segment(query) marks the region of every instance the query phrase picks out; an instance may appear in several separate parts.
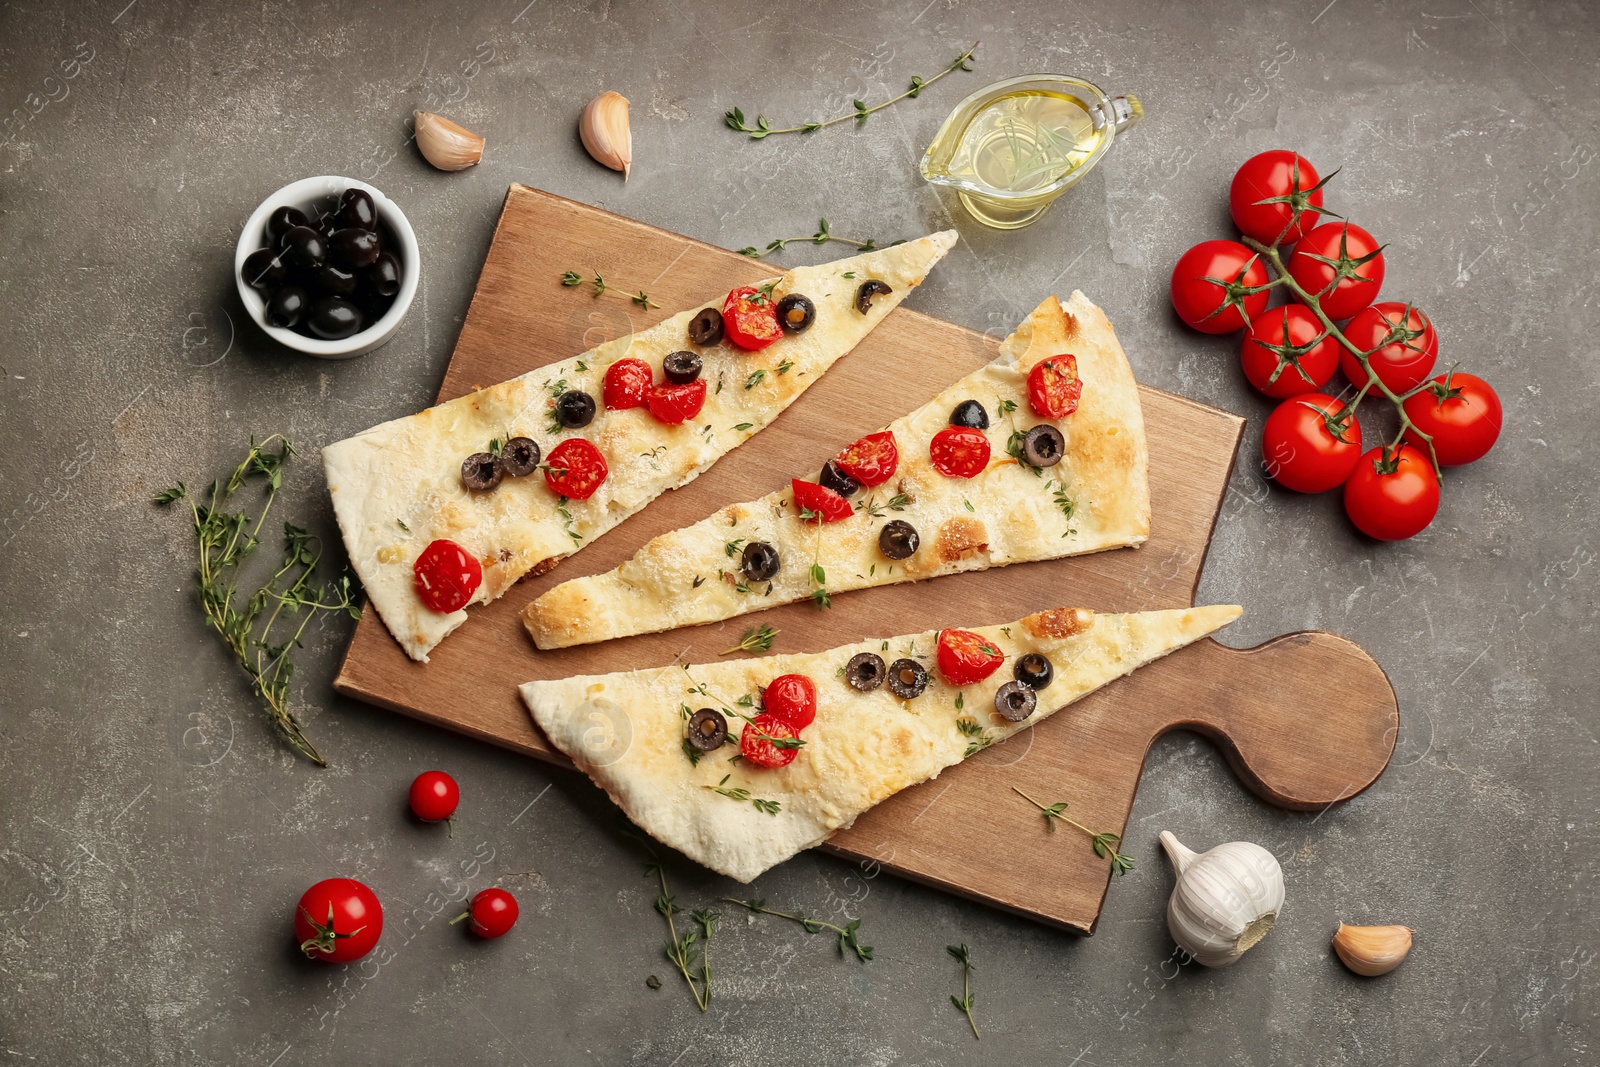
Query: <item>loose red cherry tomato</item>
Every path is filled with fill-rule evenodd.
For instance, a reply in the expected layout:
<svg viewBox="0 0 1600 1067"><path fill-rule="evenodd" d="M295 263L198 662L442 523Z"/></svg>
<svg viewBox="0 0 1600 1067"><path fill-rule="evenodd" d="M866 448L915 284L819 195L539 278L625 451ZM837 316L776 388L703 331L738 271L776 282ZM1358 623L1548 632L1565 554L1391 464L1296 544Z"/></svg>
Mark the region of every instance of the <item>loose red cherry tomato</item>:
<svg viewBox="0 0 1600 1067"><path fill-rule="evenodd" d="M481 585L483 575L481 563L458 544L448 539L438 539L428 545L414 563L414 578L416 591L425 604L434 611L448 613L463 609Z"/></svg>
<svg viewBox="0 0 1600 1067"><path fill-rule="evenodd" d="M970 685L981 681L993 674L1004 660L1004 656L990 640L974 632L957 629L945 629L938 634L936 657L940 672L947 683L958 686Z"/></svg>
<svg viewBox="0 0 1600 1067"><path fill-rule="evenodd" d="M728 295L722 312L726 338L741 349L752 351L763 349L783 336L772 298L755 287L747 286L734 289Z"/></svg>
<svg viewBox="0 0 1600 1067"><path fill-rule="evenodd" d="M1406 392L1426 379L1436 363L1439 344L1434 326L1422 311L1404 304L1390 301L1375 304L1359 311L1344 328L1344 334L1357 348L1369 353L1369 364L1379 380L1397 394ZM1368 383L1368 376L1357 357L1346 349L1340 354L1340 366L1348 380L1359 388Z"/></svg>
<svg viewBox="0 0 1600 1067"><path fill-rule="evenodd" d="M815 719L817 707L817 698L815 685L807 676L796 674L787 674L776 677L767 687L763 697L763 706L766 713L782 719L798 732L810 725Z"/></svg>
<svg viewBox="0 0 1600 1067"><path fill-rule="evenodd" d="M612 364L605 373L603 384L603 401L606 409L621 410L642 406L653 381L653 372L648 363L636 358L623 358Z"/></svg>
<svg viewBox="0 0 1600 1067"><path fill-rule="evenodd" d="M375 893L363 883L350 878L336 877L318 882L306 891L297 904L294 921L294 930L301 949L308 958L333 963L347 963L364 957L376 946L383 928L383 910Z"/></svg>
<svg viewBox="0 0 1600 1067"><path fill-rule="evenodd" d="M1452 372L1435 380L1425 389L1404 401L1405 414L1419 430L1431 436L1434 453L1440 466L1454 466L1473 462L1487 453L1497 441L1503 422L1501 402L1492 387L1482 379L1468 373ZM1407 440L1425 455L1428 451L1427 443L1407 429Z"/></svg>
<svg viewBox="0 0 1600 1067"><path fill-rule="evenodd" d="M702 410L707 394L707 384L704 377L685 384L666 383L654 386L648 394L647 402L651 414L661 422L669 424L681 424L697 416Z"/></svg>
<svg viewBox="0 0 1600 1067"><path fill-rule="evenodd" d="M427 822L450 821L458 806L460 797L459 787L453 777L443 771L431 770L419 774L409 788L409 805L414 814L420 819Z"/></svg>
<svg viewBox="0 0 1600 1067"><path fill-rule="evenodd" d="M1409 445L1401 445L1391 453L1384 447L1372 449L1363 456L1345 484L1344 502L1346 511L1352 521L1363 533L1380 540L1399 540L1412 537L1427 527L1436 515L1440 501L1440 483L1426 455Z"/></svg>
<svg viewBox="0 0 1600 1067"><path fill-rule="evenodd" d="M802 515L802 521L830 523L849 518L855 513L848 501L833 490L818 484L792 478L792 493L798 512L809 513L809 517Z"/></svg>
<svg viewBox="0 0 1600 1067"><path fill-rule="evenodd" d="M475 934L486 939L498 938L511 931L519 916L519 907L513 895L505 890L497 887L482 890L473 897L468 911L450 921L452 925L470 918L470 927Z"/></svg>
<svg viewBox="0 0 1600 1067"><path fill-rule="evenodd" d="M1368 231L1352 223L1340 222L1319 226L1307 233L1296 246L1287 263L1287 271L1301 287L1318 298L1323 312L1333 320L1347 319L1378 298L1386 268L1381 248Z"/></svg>
<svg viewBox="0 0 1600 1067"><path fill-rule="evenodd" d="M793 741L798 739L798 731L786 721L771 713L764 713L754 717L743 729L740 736L740 753L746 761L764 768L779 768L792 763L798 754L798 747L781 747L773 741Z"/></svg>
<svg viewBox="0 0 1600 1067"><path fill-rule="evenodd" d="M1226 240L1209 240L1190 248L1175 265L1170 282L1171 301L1177 314L1188 326L1207 333L1222 334L1241 329L1265 309L1269 299L1267 268L1256 254L1243 244Z"/></svg>
<svg viewBox="0 0 1600 1067"><path fill-rule="evenodd" d="M1320 321L1310 309L1300 304L1287 304L1271 310L1255 320L1246 334L1241 348L1241 365L1246 377L1254 387L1270 397L1283 398L1320 390L1332 377L1339 364L1340 344L1324 331Z"/></svg>
<svg viewBox="0 0 1600 1067"><path fill-rule="evenodd" d="M1084 385L1079 377L1076 357L1071 354L1061 354L1046 358L1034 366L1028 377L1028 392L1030 404L1036 414L1043 418L1064 418L1076 411Z"/></svg>
<svg viewBox="0 0 1600 1067"><path fill-rule="evenodd" d="M886 430L865 436L843 450L836 458L836 462L843 471L863 486L873 487L888 481L896 471L899 457L896 440L891 432Z"/></svg>
<svg viewBox="0 0 1600 1067"><path fill-rule="evenodd" d="M604 457L595 445L583 438L570 438L555 446L550 452L546 461L545 479L551 490L561 496L576 500L588 499L608 477L608 468Z"/></svg>
<svg viewBox="0 0 1600 1067"><path fill-rule="evenodd" d="M1268 474L1286 488L1299 492L1316 493L1332 489L1346 481L1361 455L1361 429L1353 414L1345 413L1340 402L1324 394L1309 393L1285 400L1268 418L1263 429L1262 455Z"/></svg>
<svg viewBox="0 0 1600 1067"><path fill-rule="evenodd" d="M991 452L990 443L982 431L969 427L949 426L935 434L930 444L930 460L935 469L947 477L973 478L987 467Z"/></svg>
<svg viewBox="0 0 1600 1067"><path fill-rule="evenodd" d="M1291 245L1317 225L1323 200L1322 187L1324 183L1311 163L1302 156L1288 150L1270 150L1250 158L1236 172L1230 188L1230 212L1241 232L1264 245Z"/></svg>

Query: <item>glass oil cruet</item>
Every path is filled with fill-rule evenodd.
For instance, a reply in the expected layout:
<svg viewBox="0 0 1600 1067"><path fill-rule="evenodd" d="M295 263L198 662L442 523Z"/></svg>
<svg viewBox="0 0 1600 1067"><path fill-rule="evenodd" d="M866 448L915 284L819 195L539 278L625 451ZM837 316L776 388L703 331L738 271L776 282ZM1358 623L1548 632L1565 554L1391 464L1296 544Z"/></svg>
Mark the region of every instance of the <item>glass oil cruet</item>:
<svg viewBox="0 0 1600 1067"><path fill-rule="evenodd" d="M1140 121L1144 111L1135 95L1110 96L1089 81L1063 75L1032 74L997 82L965 98L945 120L920 162L920 174L931 184L954 188L966 209L982 224L999 229L1017 229L1035 222L1063 192L1081 180L1106 152L1115 137Z"/></svg>

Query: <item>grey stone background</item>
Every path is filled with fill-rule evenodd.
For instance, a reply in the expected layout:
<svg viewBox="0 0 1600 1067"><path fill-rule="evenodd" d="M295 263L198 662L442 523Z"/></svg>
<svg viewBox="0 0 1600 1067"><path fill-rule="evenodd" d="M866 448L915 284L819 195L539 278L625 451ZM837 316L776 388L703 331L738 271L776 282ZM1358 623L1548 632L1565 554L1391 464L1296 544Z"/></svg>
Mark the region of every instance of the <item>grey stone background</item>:
<svg viewBox="0 0 1600 1067"><path fill-rule="evenodd" d="M977 4L527 3L98 1L0 4L0 427L0 703L0 1045L7 1063L795 1063L1348 1064L1596 1063L1597 924L1595 362L1599 15L1592 4L1488 0ZM249 435L285 431L301 446L281 513L332 532L315 448L428 403L441 378L508 182L522 181L732 248L811 230L825 213L838 233L892 239L956 224L965 238L910 304L976 328L1005 332L1045 294L1081 287L1109 310L1141 380L1248 416L1251 423L1199 595L1248 608L1226 639L1246 646L1296 628L1324 627L1362 642L1393 677L1405 724L1392 767L1366 795L1318 817L1272 811L1244 792L1209 745L1173 735L1153 751L1126 839L1139 868L1113 885L1097 937L1081 940L820 856L799 857L759 880L764 895L822 915L856 915L879 958L862 966L791 926L731 916L716 944L714 1010L701 1017L664 961L641 854L605 798L575 776L333 696L328 686L351 626L340 619L310 632L293 698L333 767L321 771L287 754L196 610L188 527L147 500L177 478L200 484L235 463ZM1167 308L1167 272L1184 247L1229 231L1225 187L1240 161L1269 147L1295 147L1337 177L1328 201L1389 243L1387 295L1419 301L1438 322L1445 357L1486 375L1505 399L1507 430L1488 460L1450 476L1438 521L1413 542L1380 546L1353 533L1335 495L1309 500L1269 488L1251 462L1267 407L1236 370L1236 342L1184 332ZM368 178L405 207L426 251L422 289L401 334L378 354L340 365L286 355L247 326L229 271L241 220L276 186L319 172ZM1016 235L983 231L917 179L914 163L949 107L990 80L1045 68L1141 94L1149 115L1045 221ZM1162 915L1172 877L1154 842L1163 827L1197 847L1248 838L1280 856L1289 900L1276 932L1232 971L1177 967ZM387 901L389 962L339 970L299 961L288 933L294 899L334 871L364 878ZM753 144L720 126L725 108L799 118L898 91L979 38L978 65L855 129ZM631 97L637 165L627 185L584 157L573 133L577 109L603 87ZM1412 924L1418 949L1392 977L1366 982L1343 972L1327 946L1336 920ZM418 106L444 112L490 138L483 165L455 176L429 170L408 142L406 118ZM454 894L497 882L520 896L522 924L501 943L477 944L447 925ZM468 797L455 838L407 819L404 786L430 765L453 770ZM981 1044L947 1000L961 978L944 945L972 945ZM670 874L683 901L701 903L733 887L680 860ZM785 262L831 258L836 248L793 247Z"/></svg>

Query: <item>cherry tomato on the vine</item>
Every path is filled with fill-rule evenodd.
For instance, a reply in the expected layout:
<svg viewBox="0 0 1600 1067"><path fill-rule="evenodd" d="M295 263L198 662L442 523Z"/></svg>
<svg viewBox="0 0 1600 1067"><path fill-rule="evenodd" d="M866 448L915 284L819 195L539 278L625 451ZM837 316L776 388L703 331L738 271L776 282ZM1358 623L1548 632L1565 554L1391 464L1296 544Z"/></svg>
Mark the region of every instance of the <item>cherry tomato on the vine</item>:
<svg viewBox="0 0 1600 1067"><path fill-rule="evenodd" d="M1063 418L1075 412L1081 397L1083 383L1079 377L1076 356L1071 354L1061 354L1046 358L1034 366L1028 375L1028 392L1030 405L1041 418Z"/></svg>
<svg viewBox="0 0 1600 1067"><path fill-rule="evenodd" d="M1326 183L1308 160L1294 152L1280 149L1266 151L1247 160L1236 173L1230 187L1230 210L1235 223L1243 234L1265 245L1291 245L1317 225L1323 200L1322 187Z"/></svg>
<svg viewBox="0 0 1600 1067"><path fill-rule="evenodd" d="M606 409L621 410L642 406L653 381L653 372L648 363L636 358L623 358L612 364L605 372L603 383L603 401Z"/></svg>
<svg viewBox="0 0 1600 1067"><path fill-rule="evenodd" d="M895 473L899 459L897 444L892 432L886 430L864 436L838 454L836 461L839 467L854 480L867 487L873 487L888 481Z"/></svg>
<svg viewBox="0 0 1600 1067"><path fill-rule="evenodd" d="M1440 466L1454 466L1473 462L1485 455L1494 445L1502 428L1503 416L1501 402L1492 387L1480 377L1462 372L1452 372L1434 379L1427 388L1408 398L1403 404L1406 415L1417 428L1431 437L1434 452ZM1426 456L1427 443L1407 428L1407 440Z"/></svg>
<svg viewBox="0 0 1600 1067"><path fill-rule="evenodd" d="M1428 317L1419 309L1398 302L1387 301L1374 304L1358 312L1342 331L1349 341L1363 351L1369 353L1368 362L1377 378L1392 391L1403 394L1426 379L1436 363L1439 345L1436 331ZM1340 366L1348 380L1359 388L1368 383L1368 377L1358 358L1346 349L1340 353Z"/></svg>
<svg viewBox="0 0 1600 1067"><path fill-rule="evenodd" d="M783 337L783 331L777 319L773 298L756 287L746 286L733 289L727 296L722 313L726 339L741 349L752 351L763 349Z"/></svg>
<svg viewBox="0 0 1600 1067"><path fill-rule="evenodd" d="M481 563L456 542L446 539L438 539L429 544L414 563L414 581L417 594L430 609L442 613L450 613L464 608L481 584L483 575Z"/></svg>
<svg viewBox="0 0 1600 1067"><path fill-rule="evenodd" d="M780 747L774 740L793 741L798 738L798 731L785 720L769 712L754 716L745 726L740 737L740 753L746 761L757 766L770 769L783 767L793 762L799 752L796 747Z"/></svg>
<svg viewBox="0 0 1600 1067"><path fill-rule="evenodd" d="M1361 430L1353 414L1346 412L1340 402L1324 394L1310 393L1288 398L1270 414L1263 428L1262 449L1263 461L1269 475L1286 488L1305 493L1325 492L1343 483L1349 476L1361 454Z"/></svg>
<svg viewBox="0 0 1600 1067"><path fill-rule="evenodd" d="M1341 222L1321 225L1307 233L1296 246L1286 265L1289 274L1300 287L1318 297L1323 313L1333 320L1348 319L1376 299L1381 291L1385 268L1381 247L1368 231L1352 223Z"/></svg>
<svg viewBox="0 0 1600 1067"><path fill-rule="evenodd" d="M973 478L984 470L990 458L991 446L983 432L970 427L949 426L935 434L930 443L930 459L934 468L947 477Z"/></svg>
<svg viewBox="0 0 1600 1067"><path fill-rule="evenodd" d="M460 793L458 784L448 773L437 770L429 770L418 775L411 784L409 791L409 806L417 817L426 822L450 821L459 805Z"/></svg>
<svg viewBox="0 0 1600 1067"><path fill-rule="evenodd" d="M958 686L964 686L980 682L994 673L1004 660L1004 656L990 640L969 630L945 629L938 634L936 654L937 662L941 674L947 683Z"/></svg>
<svg viewBox="0 0 1600 1067"><path fill-rule="evenodd" d="M304 893L297 904L294 921L294 930L301 949L308 958L333 963L347 963L364 957L376 946L383 928L383 911L376 894L363 883L350 878L336 877L317 882Z"/></svg>
<svg viewBox="0 0 1600 1067"><path fill-rule="evenodd" d="M570 499L579 500L589 499L608 476L608 469L604 456L594 444L583 438L570 438L556 445L550 452L546 460L544 475L547 484L553 492Z"/></svg>
<svg viewBox="0 0 1600 1067"><path fill-rule="evenodd" d="M1208 240L1196 245L1185 252L1174 267L1169 285L1174 312L1189 326L1206 333L1221 334L1239 330L1265 310L1269 297L1267 268L1258 255L1241 243L1227 240Z"/></svg>
<svg viewBox="0 0 1600 1067"><path fill-rule="evenodd" d="M496 887L482 890L473 897L468 911L450 921L452 925L470 918L470 929L479 937L490 939L501 937L512 929L519 916L519 907L513 895L504 889Z"/></svg>
<svg viewBox="0 0 1600 1067"><path fill-rule="evenodd" d="M830 523L849 518L854 515L854 509L846 499L833 490L819 484L792 478L791 486L797 513L803 512L809 515L801 515L802 521Z"/></svg>
<svg viewBox="0 0 1600 1067"><path fill-rule="evenodd" d="M1380 540L1400 540L1415 536L1429 525L1437 513L1440 501L1440 484L1431 464L1424 453L1408 445L1401 445L1392 451L1384 447L1375 448L1363 455L1345 485L1344 502L1347 515L1363 533Z"/></svg>
<svg viewBox="0 0 1600 1067"><path fill-rule="evenodd" d="M704 377L685 384L664 383L653 387L648 393L647 402L651 414L661 422L674 425L683 423L697 416L702 409L707 396L707 384Z"/></svg>
<svg viewBox="0 0 1600 1067"><path fill-rule="evenodd" d="M764 711L783 720L797 731L803 730L815 720L817 705L817 695L815 685L808 677L798 674L785 674L773 679L766 688L762 701Z"/></svg>
<svg viewBox="0 0 1600 1067"><path fill-rule="evenodd" d="M1269 397L1282 398L1320 390L1332 377L1339 364L1339 343L1326 332L1313 312L1300 304L1287 304L1271 310L1255 320L1245 335L1241 350L1241 366L1250 384Z"/></svg>

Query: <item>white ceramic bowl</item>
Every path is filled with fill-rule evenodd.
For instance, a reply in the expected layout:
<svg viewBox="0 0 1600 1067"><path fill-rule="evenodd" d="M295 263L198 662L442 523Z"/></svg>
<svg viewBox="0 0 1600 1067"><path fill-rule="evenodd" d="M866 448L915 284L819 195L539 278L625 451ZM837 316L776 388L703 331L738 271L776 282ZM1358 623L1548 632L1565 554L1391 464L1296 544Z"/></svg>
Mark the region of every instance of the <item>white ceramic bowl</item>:
<svg viewBox="0 0 1600 1067"><path fill-rule="evenodd" d="M414 230L398 206L375 187L352 178L329 175L302 179L284 186L265 199L246 221L235 254L234 275L240 298L256 325L281 345L323 359L345 359L361 355L380 347L395 333L414 299L420 274L420 253ZM373 199L381 222L400 244L396 251L403 267L401 289L384 317L348 338L326 340L267 325L264 318L265 300L262 294L243 280L244 262L248 255L266 245L265 224L270 213L279 206L295 206L314 218L319 209L351 187L364 189Z"/></svg>

